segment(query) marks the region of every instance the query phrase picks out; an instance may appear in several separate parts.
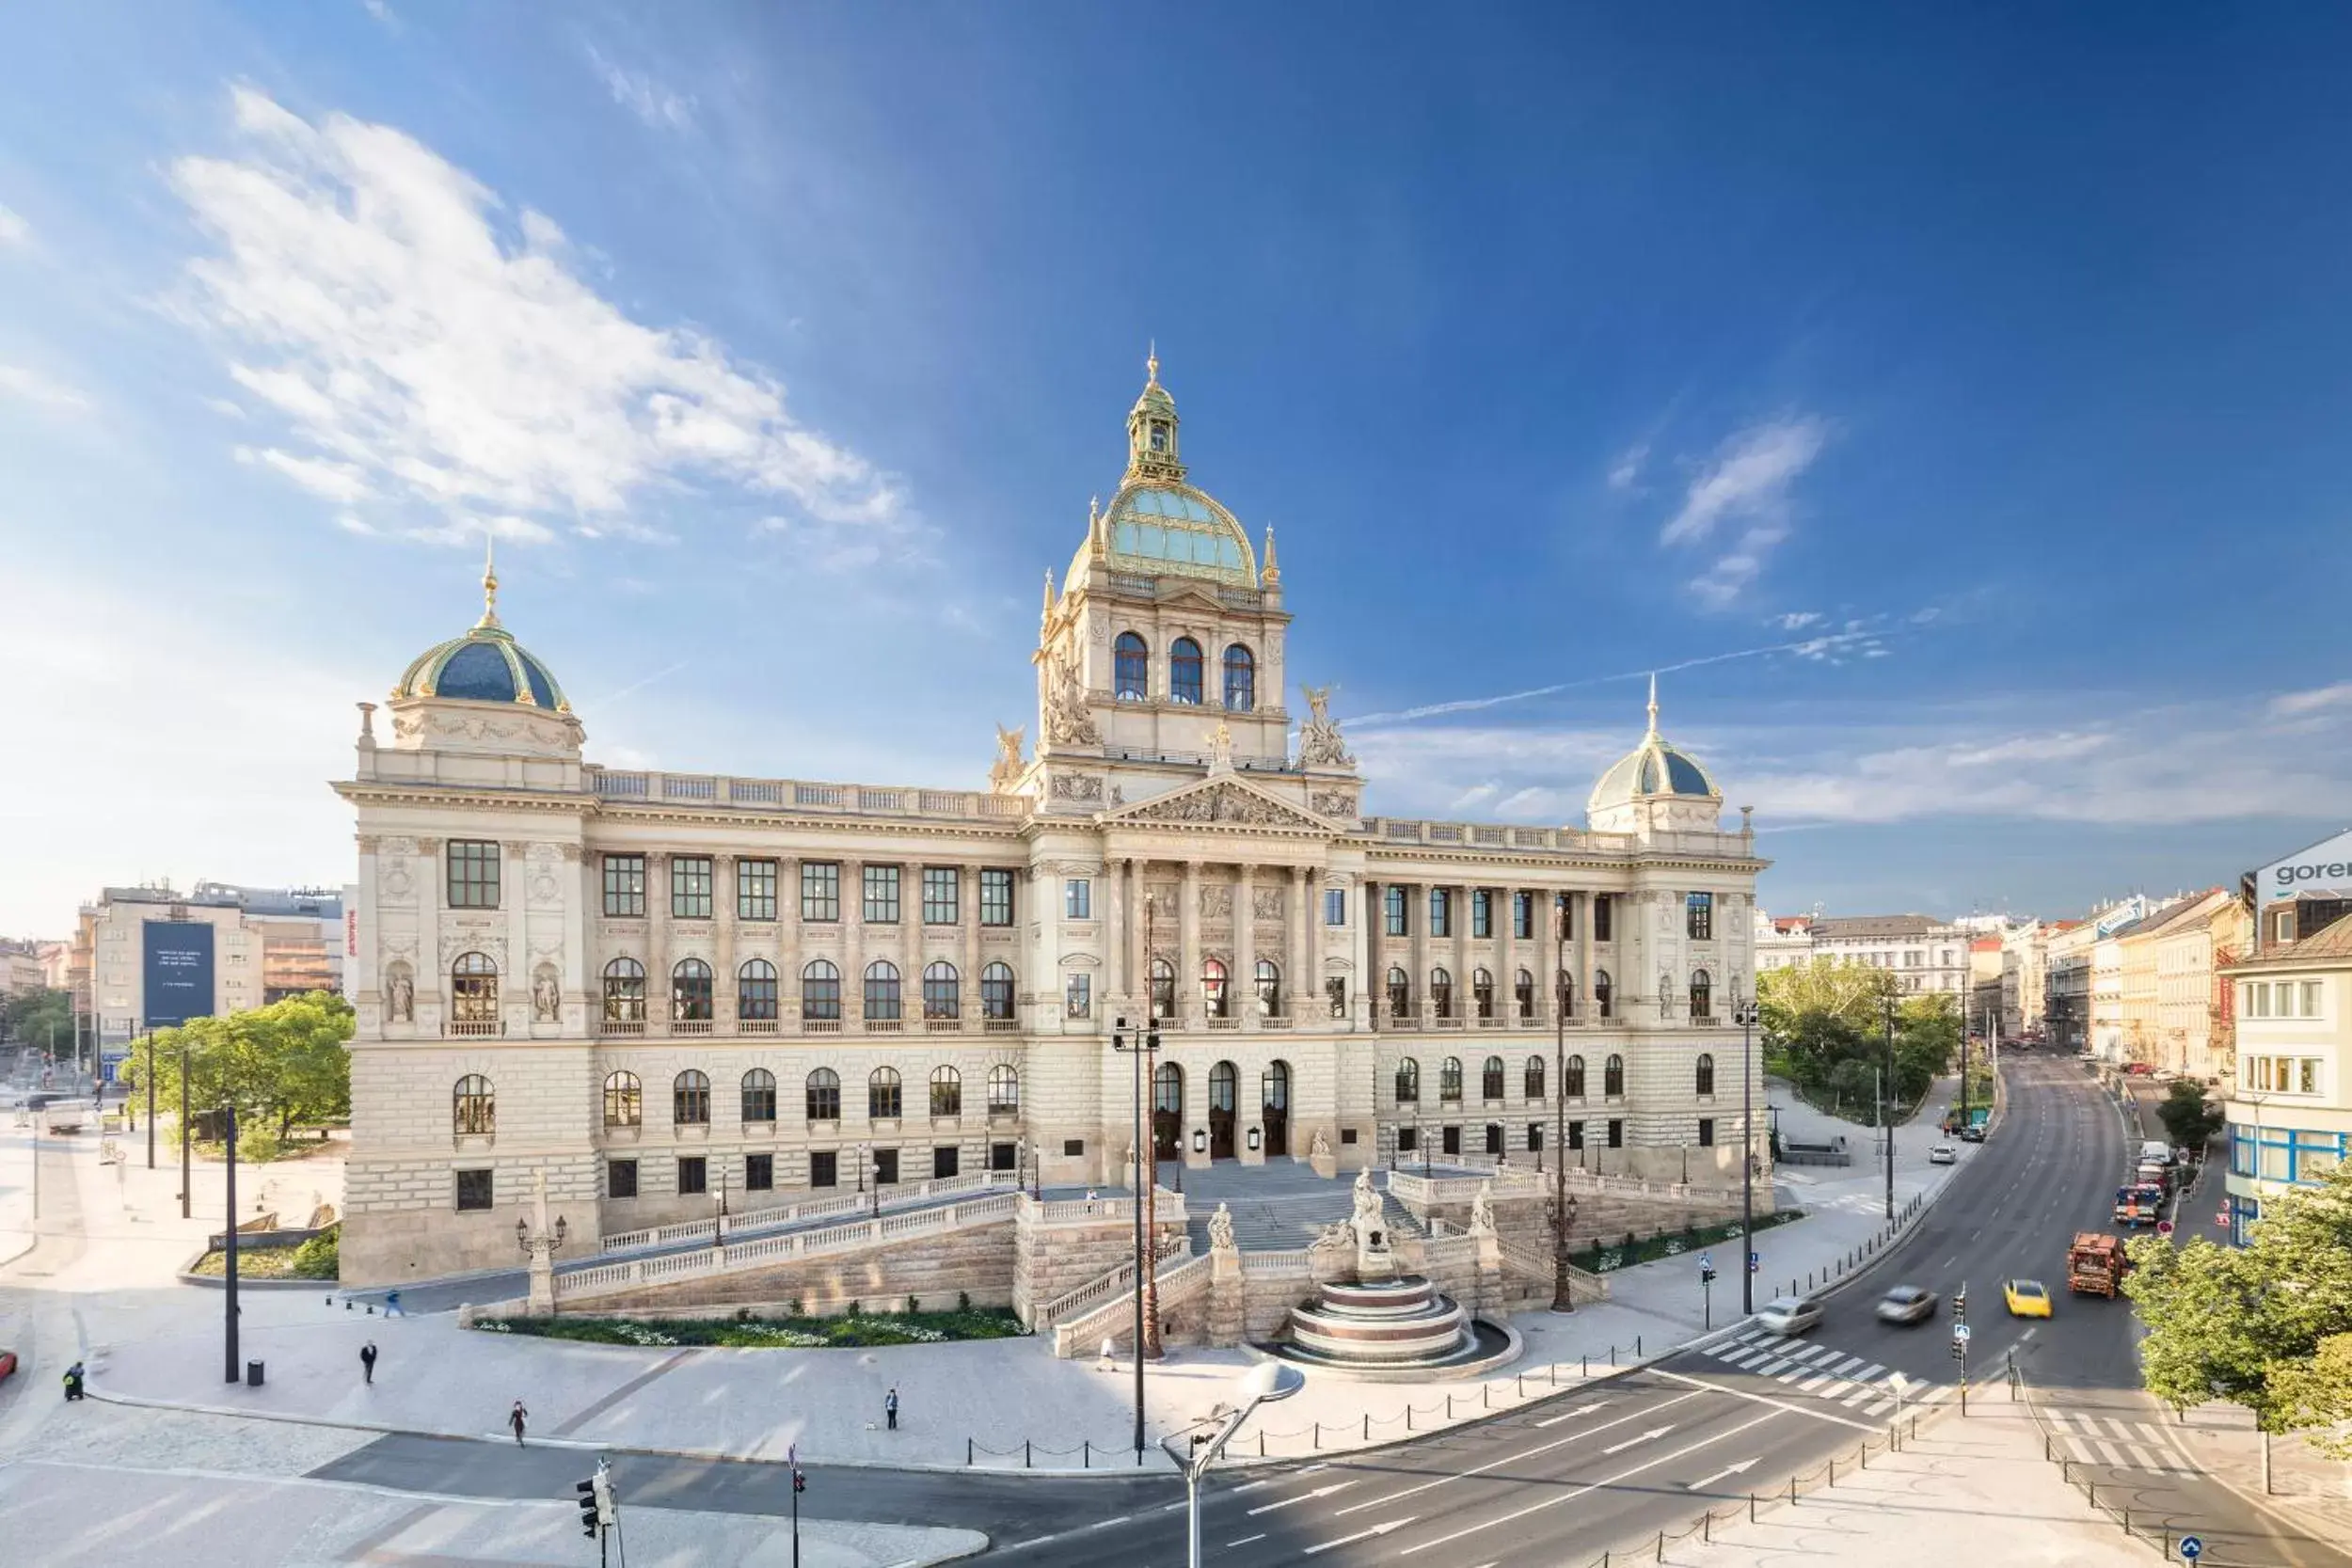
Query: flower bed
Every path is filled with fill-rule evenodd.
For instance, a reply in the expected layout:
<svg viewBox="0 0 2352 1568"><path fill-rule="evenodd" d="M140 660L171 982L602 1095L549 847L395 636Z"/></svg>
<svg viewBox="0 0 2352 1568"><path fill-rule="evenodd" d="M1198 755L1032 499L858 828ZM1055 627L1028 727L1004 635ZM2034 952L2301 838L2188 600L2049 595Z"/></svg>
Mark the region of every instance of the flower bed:
<svg viewBox="0 0 2352 1568"><path fill-rule="evenodd" d="M1627 1238L1627 1243L1613 1246L1592 1248L1570 1255L1570 1263L1593 1273L1602 1274L1698 1250L1740 1237L1742 1227L1738 1220L1688 1230L1657 1234L1644 1239ZM1802 1210L1787 1209L1755 1216L1754 1228L1759 1232L1802 1217Z"/></svg>
<svg viewBox="0 0 2352 1568"><path fill-rule="evenodd" d="M706 1346L735 1348L846 1348L935 1343L1016 1337L1025 1332L1016 1316L1003 1309L973 1308L954 1311L811 1317L634 1320L598 1317L482 1318L473 1324L478 1330L588 1342L652 1347Z"/></svg>

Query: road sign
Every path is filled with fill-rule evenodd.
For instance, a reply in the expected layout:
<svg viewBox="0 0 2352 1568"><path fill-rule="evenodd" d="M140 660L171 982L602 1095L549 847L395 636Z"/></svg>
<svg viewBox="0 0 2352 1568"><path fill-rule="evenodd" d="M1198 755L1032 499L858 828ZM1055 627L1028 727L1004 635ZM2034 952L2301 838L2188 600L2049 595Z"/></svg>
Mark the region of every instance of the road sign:
<svg viewBox="0 0 2352 1568"><path fill-rule="evenodd" d="M2223 1208L2217 1212L2215 1223L2217 1227L2227 1229L2231 1224L2231 1212L2229 1209Z"/></svg>
<svg viewBox="0 0 2352 1568"><path fill-rule="evenodd" d="M1972 1330L1968 1324L1962 1323L1954 1324L1952 1332L1954 1339L1958 1342L1963 1344L1967 1343L1971 1337Z"/></svg>
<svg viewBox="0 0 2352 1568"><path fill-rule="evenodd" d="M2156 1232L2159 1236L2170 1236L2174 1230L2174 1223L2169 1220L2160 1220L2155 1227Z"/></svg>
<svg viewBox="0 0 2352 1568"><path fill-rule="evenodd" d="M1699 1267L1704 1271L1711 1272L1714 1267L1710 1253L1702 1253L1698 1259Z"/></svg>
<svg viewBox="0 0 2352 1568"><path fill-rule="evenodd" d="M1760 1252L1751 1251L1748 1257L1749 1273L1754 1274L1760 1272Z"/></svg>
<svg viewBox="0 0 2352 1568"><path fill-rule="evenodd" d="M2181 1538L2177 1544L2177 1549L2183 1560L2194 1562L2202 1556L2203 1544L2200 1536L2187 1535Z"/></svg>

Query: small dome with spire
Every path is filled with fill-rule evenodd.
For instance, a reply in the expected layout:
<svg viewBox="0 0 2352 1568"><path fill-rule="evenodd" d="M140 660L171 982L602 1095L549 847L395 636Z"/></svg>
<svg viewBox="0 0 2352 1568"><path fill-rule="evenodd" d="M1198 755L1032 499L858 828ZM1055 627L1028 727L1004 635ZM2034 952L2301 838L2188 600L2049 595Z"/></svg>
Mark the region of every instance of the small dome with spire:
<svg viewBox="0 0 2352 1568"><path fill-rule="evenodd" d="M1649 800L1685 798L1712 803L1719 810L1723 795L1703 766L1662 737L1659 730L1656 675L1651 676L1647 730L1639 745L1602 774L1588 800L1588 815L1597 828L1601 817L1618 808Z"/></svg>
<svg viewBox="0 0 2352 1568"><path fill-rule="evenodd" d="M497 580L493 558L486 557L484 578L485 606L481 619L464 634L431 647L410 663L391 692L391 700L427 698L518 705L568 715L571 708L550 671L501 625L496 612Z"/></svg>
<svg viewBox="0 0 2352 1568"><path fill-rule="evenodd" d="M1129 461L1118 490L1099 515L1090 513L1089 541L1073 565L1073 578L1088 554L1101 552L1114 569L1153 576L1198 577L1251 588L1260 584L1258 561L1244 530L1232 514L1206 493L1186 482L1186 468L1180 456L1180 422L1173 398L1160 383L1155 347L1147 359L1147 384L1127 418Z"/></svg>

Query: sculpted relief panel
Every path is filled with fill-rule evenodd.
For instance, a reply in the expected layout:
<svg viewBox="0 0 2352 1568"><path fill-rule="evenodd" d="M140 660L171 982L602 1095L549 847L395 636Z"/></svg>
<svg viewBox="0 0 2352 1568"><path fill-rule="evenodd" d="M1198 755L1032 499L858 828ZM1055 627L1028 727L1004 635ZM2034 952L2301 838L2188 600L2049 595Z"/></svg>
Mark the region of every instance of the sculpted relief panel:
<svg viewBox="0 0 2352 1568"><path fill-rule="evenodd" d="M1211 789L1196 790L1136 809L1131 820L1152 822L1231 823L1243 825L1313 828L1323 826L1311 817L1230 784L1222 784Z"/></svg>

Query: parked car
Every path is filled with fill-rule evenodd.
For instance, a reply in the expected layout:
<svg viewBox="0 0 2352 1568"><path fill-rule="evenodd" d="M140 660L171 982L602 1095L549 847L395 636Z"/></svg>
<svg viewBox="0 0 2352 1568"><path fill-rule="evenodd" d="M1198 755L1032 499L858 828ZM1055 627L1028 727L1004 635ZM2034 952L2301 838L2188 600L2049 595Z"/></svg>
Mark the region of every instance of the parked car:
<svg viewBox="0 0 2352 1568"><path fill-rule="evenodd" d="M17 1370L17 1357L14 1352L4 1348L0 1348L0 1380L4 1380Z"/></svg>
<svg viewBox="0 0 2352 1568"><path fill-rule="evenodd" d="M1928 1157L1931 1164L1955 1164L1957 1161L1957 1150L1952 1145L1943 1144L1932 1147Z"/></svg>
<svg viewBox="0 0 2352 1568"><path fill-rule="evenodd" d="M2048 1318L2052 1316L2052 1304L2048 1291L2040 1281L2012 1279L2004 1283L2005 1303L2010 1315L2020 1317Z"/></svg>
<svg viewBox="0 0 2352 1568"><path fill-rule="evenodd" d="M1758 1321L1768 1331L1791 1336L1803 1333L1818 1325L1823 1317L1824 1304L1819 1297L1782 1297L1770 1302L1757 1312Z"/></svg>
<svg viewBox="0 0 2352 1568"><path fill-rule="evenodd" d="M1980 1144L1985 1142L1987 1134L1985 1127L1980 1124L1974 1124L1962 1129L1958 1135L1962 1141L1974 1144Z"/></svg>
<svg viewBox="0 0 2352 1568"><path fill-rule="evenodd" d="M1934 1293L1917 1286L1899 1285L1888 1290L1876 1305L1875 1311L1879 1320L1889 1323L1914 1324L1932 1317L1937 1309L1938 1298Z"/></svg>

